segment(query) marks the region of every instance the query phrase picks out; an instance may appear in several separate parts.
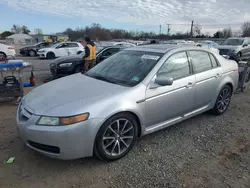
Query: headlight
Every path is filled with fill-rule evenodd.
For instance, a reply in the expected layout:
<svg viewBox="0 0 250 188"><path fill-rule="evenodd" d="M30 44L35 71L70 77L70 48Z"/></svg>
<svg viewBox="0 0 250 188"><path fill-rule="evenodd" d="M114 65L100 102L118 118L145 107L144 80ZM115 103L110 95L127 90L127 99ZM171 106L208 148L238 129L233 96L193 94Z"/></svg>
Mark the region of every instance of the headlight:
<svg viewBox="0 0 250 188"><path fill-rule="evenodd" d="M72 65L72 63L63 63L58 66L62 67L68 67Z"/></svg>
<svg viewBox="0 0 250 188"><path fill-rule="evenodd" d="M44 50L39 50L38 52L43 53L47 52Z"/></svg>
<svg viewBox="0 0 250 188"><path fill-rule="evenodd" d="M59 126L68 125L84 121L88 119L89 115L89 113L85 113L78 115L74 116L64 117L54 117L44 116L40 117L36 124L38 125L51 126Z"/></svg>

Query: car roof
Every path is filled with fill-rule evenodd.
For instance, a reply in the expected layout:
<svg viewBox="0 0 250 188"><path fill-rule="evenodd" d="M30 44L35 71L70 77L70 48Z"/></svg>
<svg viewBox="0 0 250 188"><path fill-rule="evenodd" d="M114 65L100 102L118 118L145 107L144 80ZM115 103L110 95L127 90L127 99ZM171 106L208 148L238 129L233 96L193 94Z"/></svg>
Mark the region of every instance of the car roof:
<svg viewBox="0 0 250 188"><path fill-rule="evenodd" d="M97 47L108 48L122 48L120 49L125 48L129 48L127 46L113 45L96 45Z"/></svg>
<svg viewBox="0 0 250 188"><path fill-rule="evenodd" d="M128 48L126 50L142 51L157 52L161 53L165 53L172 49L178 48L179 45L163 44L149 44L147 45L142 45L134 47Z"/></svg>
<svg viewBox="0 0 250 188"><path fill-rule="evenodd" d="M166 53L171 50L177 49L182 50L204 50L208 52L211 52L211 50L207 48L203 47L199 47L191 45L185 44L179 44L175 45L167 44L150 44L148 45L144 45L140 46L132 47L125 49L126 50L140 51L155 52L162 53Z"/></svg>

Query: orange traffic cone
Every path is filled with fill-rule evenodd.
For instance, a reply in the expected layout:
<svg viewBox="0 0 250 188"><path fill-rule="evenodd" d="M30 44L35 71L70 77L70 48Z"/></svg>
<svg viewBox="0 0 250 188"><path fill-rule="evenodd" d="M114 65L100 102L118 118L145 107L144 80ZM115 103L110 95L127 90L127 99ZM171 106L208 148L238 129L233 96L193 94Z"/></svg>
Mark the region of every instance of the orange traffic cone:
<svg viewBox="0 0 250 188"><path fill-rule="evenodd" d="M33 71L31 71L30 84L31 86L35 86L35 81L36 81L35 77L33 73Z"/></svg>

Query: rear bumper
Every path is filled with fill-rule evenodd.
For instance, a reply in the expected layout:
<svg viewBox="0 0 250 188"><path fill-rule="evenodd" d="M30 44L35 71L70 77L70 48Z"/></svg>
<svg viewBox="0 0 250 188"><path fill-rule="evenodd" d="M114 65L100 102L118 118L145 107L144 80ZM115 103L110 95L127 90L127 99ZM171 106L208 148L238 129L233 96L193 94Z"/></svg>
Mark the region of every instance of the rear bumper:
<svg viewBox="0 0 250 188"><path fill-rule="evenodd" d="M16 51L14 50L8 50L8 52L7 56L16 56Z"/></svg>

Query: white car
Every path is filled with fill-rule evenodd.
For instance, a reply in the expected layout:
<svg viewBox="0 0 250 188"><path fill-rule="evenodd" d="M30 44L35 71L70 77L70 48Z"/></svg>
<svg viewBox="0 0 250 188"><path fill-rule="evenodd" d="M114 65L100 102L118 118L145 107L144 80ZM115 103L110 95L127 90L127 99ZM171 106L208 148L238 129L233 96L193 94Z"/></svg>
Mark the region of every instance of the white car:
<svg viewBox="0 0 250 188"><path fill-rule="evenodd" d="M0 43L0 59L5 59L9 56L14 56L16 55L16 51L15 51L14 47L3 44Z"/></svg>
<svg viewBox="0 0 250 188"><path fill-rule="evenodd" d="M61 57L66 56L79 54L84 51L84 48L82 44L77 42L63 42L65 43L60 43L56 44L53 46L49 48L45 48L38 50L37 55L41 58L53 59L57 57Z"/></svg>

